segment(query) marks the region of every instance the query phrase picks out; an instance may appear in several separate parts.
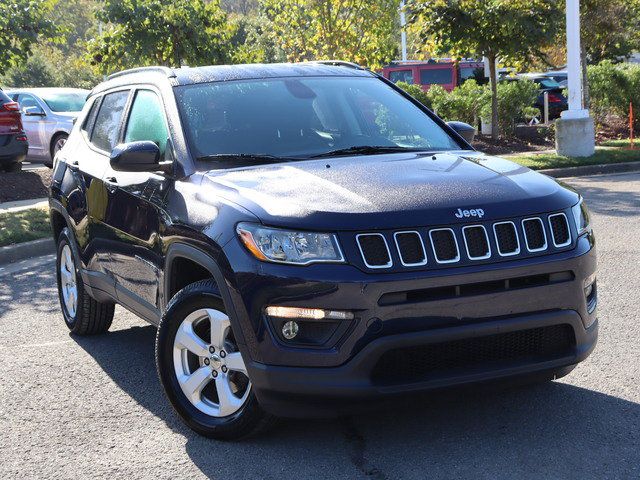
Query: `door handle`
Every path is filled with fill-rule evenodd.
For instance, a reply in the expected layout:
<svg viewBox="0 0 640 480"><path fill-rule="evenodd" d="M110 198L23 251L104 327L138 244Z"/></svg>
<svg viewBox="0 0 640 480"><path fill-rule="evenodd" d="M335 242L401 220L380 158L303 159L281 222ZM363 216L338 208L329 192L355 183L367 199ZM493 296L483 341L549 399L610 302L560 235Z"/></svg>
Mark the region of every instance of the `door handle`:
<svg viewBox="0 0 640 480"><path fill-rule="evenodd" d="M105 178L106 182L110 184L116 184L118 183L116 178L112 176Z"/></svg>

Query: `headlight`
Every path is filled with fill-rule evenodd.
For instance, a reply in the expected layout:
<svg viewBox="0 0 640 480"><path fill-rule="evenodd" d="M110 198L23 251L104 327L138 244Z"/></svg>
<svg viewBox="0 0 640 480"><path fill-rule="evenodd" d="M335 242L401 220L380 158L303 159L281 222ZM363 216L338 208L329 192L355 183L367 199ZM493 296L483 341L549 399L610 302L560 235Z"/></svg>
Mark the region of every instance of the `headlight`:
<svg viewBox="0 0 640 480"><path fill-rule="evenodd" d="M318 262L345 262L335 235L327 233L315 233L283 230L265 227L256 224L242 223L237 226L237 232L246 248L259 260L300 265L305 265Z"/></svg>
<svg viewBox="0 0 640 480"><path fill-rule="evenodd" d="M576 227L578 231L578 235L581 235L585 233L590 229L589 214L588 210L582 198L580 200L577 204L572 207L572 211Z"/></svg>

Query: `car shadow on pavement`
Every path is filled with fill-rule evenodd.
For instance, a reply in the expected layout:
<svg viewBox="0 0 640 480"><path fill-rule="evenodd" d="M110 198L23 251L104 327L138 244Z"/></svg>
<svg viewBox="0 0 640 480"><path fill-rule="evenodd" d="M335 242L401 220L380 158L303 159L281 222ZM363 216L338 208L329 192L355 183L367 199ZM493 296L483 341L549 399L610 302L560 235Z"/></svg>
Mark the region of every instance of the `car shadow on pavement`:
<svg viewBox="0 0 640 480"><path fill-rule="evenodd" d="M376 478L517 478L521 477L542 478L637 478L640 464L640 404L557 381L551 383L508 389L467 390L400 403L394 408L337 420L286 420L273 430L259 437L233 443L217 442L200 437L184 426L173 411L163 393L156 374L154 362L155 327L145 326L119 330L95 337L71 337L92 357L118 386L142 406L161 419L175 432L187 438L186 452L194 463L205 475L220 478L284 478L292 474L295 478L356 477ZM249 455L251 460L240 466L226 461L225 452L240 456ZM335 475L329 469L352 469ZM579 375L579 367L572 375Z"/></svg>

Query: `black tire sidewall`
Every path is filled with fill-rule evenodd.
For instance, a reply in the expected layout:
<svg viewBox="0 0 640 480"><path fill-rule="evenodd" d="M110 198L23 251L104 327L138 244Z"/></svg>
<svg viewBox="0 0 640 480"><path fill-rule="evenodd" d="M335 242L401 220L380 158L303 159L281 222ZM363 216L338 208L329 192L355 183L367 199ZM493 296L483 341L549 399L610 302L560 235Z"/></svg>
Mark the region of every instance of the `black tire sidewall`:
<svg viewBox="0 0 640 480"><path fill-rule="evenodd" d="M258 404L255 394L251 391L245 404L235 413L226 417L213 417L205 414L196 408L186 397L183 393L177 379L173 363L173 344L176 333L183 319L194 311L203 308L214 308L221 311L225 311L222 301L213 292L207 292L202 289L195 289L187 295L178 294L169 306L159 325L156 341L156 362L159 376L166 394L174 408L190 428L202 435L222 439L235 439L251 433L252 425L259 423L264 414Z"/></svg>

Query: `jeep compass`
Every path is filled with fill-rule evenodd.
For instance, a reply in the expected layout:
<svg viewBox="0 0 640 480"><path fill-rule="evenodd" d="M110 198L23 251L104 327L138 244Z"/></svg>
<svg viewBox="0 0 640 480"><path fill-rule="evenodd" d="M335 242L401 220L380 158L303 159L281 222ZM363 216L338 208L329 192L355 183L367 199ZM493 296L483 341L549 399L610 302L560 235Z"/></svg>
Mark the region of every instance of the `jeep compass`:
<svg viewBox="0 0 640 480"><path fill-rule="evenodd" d="M116 73L93 90L68 139L56 157L50 194L51 222L57 245L57 282L64 321L75 335L97 334L109 330L116 302L158 328L155 349L157 370L168 399L186 424L201 435L222 439L240 438L263 430L279 416L317 416L342 414L408 394L496 381L547 380L564 376L591 353L597 338L596 248L586 206L578 194L552 179L511 162L476 152L464 139L469 127L458 123L447 124L391 82L363 68L343 62L311 62L299 64L219 66L177 69L148 67Z"/></svg>

